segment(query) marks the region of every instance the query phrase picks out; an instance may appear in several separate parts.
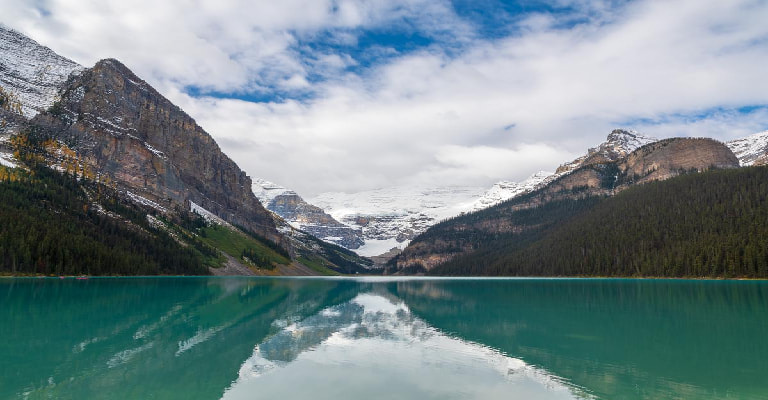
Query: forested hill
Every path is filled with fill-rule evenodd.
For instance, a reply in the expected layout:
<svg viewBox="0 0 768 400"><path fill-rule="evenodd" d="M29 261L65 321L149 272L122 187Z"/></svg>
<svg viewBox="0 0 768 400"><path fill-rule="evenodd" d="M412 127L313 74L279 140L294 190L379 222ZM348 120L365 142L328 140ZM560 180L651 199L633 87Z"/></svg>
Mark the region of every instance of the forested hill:
<svg viewBox="0 0 768 400"><path fill-rule="evenodd" d="M84 182L72 176L59 173L41 165L28 171L19 168L13 169L0 166L0 273L47 275L105 275L208 274L203 255L192 246L183 247L166 232L151 226L145 212L134 205L120 200L110 188L100 184Z"/></svg>
<svg viewBox="0 0 768 400"><path fill-rule="evenodd" d="M573 212L559 223L474 244L478 250L448 261L429 272L436 275L587 276L708 277L768 278L768 167L751 167L683 175L672 179L632 187L610 198L577 200L568 206Z"/></svg>

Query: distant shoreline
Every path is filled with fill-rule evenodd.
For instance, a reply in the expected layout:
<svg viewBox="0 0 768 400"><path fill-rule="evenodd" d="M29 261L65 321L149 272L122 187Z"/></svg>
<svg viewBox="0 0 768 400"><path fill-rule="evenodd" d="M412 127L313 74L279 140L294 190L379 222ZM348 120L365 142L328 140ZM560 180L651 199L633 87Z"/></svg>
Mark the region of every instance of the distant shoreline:
<svg viewBox="0 0 768 400"><path fill-rule="evenodd" d="M277 279L281 278L300 279L349 279L400 280L506 280L532 280L536 279L559 280L565 280L569 279L580 280L655 280L724 281L768 281L768 278L735 277L731 278L719 277L637 277L629 276L625 277L617 276L458 276L390 275L386 276L378 275L349 275L327 276L322 275L312 276L293 276L289 275L263 276L234 275L230 276L200 275L78 275L68 275L64 276L48 275L20 274L16 275L1 273L0 279L29 278L64 279L73 279L78 280L108 278L247 278L251 279L260 278Z"/></svg>

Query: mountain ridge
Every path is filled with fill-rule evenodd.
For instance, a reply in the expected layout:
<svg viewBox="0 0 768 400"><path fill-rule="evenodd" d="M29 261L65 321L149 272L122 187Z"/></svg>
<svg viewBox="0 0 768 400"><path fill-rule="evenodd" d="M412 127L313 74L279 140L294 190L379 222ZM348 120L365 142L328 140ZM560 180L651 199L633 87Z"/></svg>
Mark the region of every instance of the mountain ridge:
<svg viewBox="0 0 768 400"><path fill-rule="evenodd" d="M253 192L266 208L278 215L295 228L307 232L320 239L343 247L352 250L356 249L364 244L361 229L355 229L336 220L319 207L308 203L294 191L263 179L255 179L253 185Z"/></svg>
<svg viewBox="0 0 768 400"><path fill-rule="evenodd" d="M601 154L592 152L582 159L581 165L564 173L535 190L484 210L459 216L432 227L416 238L392 262L394 271L429 270L458 256L474 251L476 245L474 237L486 237L491 241L495 237L519 233L532 227L528 223L521 225L512 218L516 213L527 212L559 201L611 196L632 186L656 180L663 180L691 171L702 171L714 168L735 168L739 166L739 161L730 149L720 142L710 139L682 138L672 138L646 144L620 158L618 153ZM589 159L595 153L597 161Z"/></svg>
<svg viewBox="0 0 768 400"><path fill-rule="evenodd" d="M0 78L0 84L6 92L11 93L17 98L21 106L19 111L26 117L30 118L48 109L55 102L59 88L71 75L82 72L85 68L73 61L59 55L49 48L14 30L7 28L0 23Z"/></svg>

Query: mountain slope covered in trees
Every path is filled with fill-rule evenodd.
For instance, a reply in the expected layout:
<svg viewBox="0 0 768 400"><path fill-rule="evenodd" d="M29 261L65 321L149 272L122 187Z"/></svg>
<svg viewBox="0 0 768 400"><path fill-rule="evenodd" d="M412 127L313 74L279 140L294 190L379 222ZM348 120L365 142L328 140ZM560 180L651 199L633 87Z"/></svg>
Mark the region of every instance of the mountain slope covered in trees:
<svg viewBox="0 0 768 400"><path fill-rule="evenodd" d="M648 183L630 188L610 198L567 200L567 207L574 210L557 224L542 224L541 228L474 241L477 251L457 257L431 270L430 274L443 275L583 276L728 277L768 277L768 167L751 167L738 169L716 170L695 174L687 174L664 181Z"/></svg>
<svg viewBox="0 0 768 400"><path fill-rule="evenodd" d="M62 174L41 166L28 171L0 166L0 273L56 275L136 275L179 274L205 275L209 273L205 263L205 256L192 246L182 246L166 232L151 225L145 211L132 204L122 201L104 185L80 183L74 176Z"/></svg>

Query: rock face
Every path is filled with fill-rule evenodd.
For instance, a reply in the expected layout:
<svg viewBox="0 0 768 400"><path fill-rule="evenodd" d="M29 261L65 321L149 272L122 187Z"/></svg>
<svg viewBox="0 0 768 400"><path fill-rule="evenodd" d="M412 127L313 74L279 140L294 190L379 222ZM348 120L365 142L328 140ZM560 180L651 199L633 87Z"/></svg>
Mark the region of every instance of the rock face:
<svg viewBox="0 0 768 400"><path fill-rule="evenodd" d="M84 68L78 64L57 54L50 49L19 33L0 25L0 87L7 93L18 99L20 111L25 117L30 118L47 109L54 103L60 87L71 75L81 72Z"/></svg>
<svg viewBox="0 0 768 400"><path fill-rule="evenodd" d="M763 165L768 165L768 130L739 139L727 142L726 144L738 158L742 166Z"/></svg>
<svg viewBox="0 0 768 400"><path fill-rule="evenodd" d="M606 141L594 148L590 148L586 154L568 163L563 164L557 168L556 172L545 180L544 185L560 177L570 173L581 167L591 165L615 161L626 156L635 150L645 145L658 141L658 139L643 135L633 130L615 129L607 137Z"/></svg>
<svg viewBox="0 0 768 400"><path fill-rule="evenodd" d="M280 238L269 212L263 208L251 191L251 179L230 159L223 153L213 139L189 116L116 60L101 60L94 66L69 79L61 91L61 99L49 110L35 117L31 122L76 152L80 162L92 169L100 180L116 183L119 189L124 190L133 198L142 198L163 208L184 207L188 209L194 203L230 223L245 227L275 242L279 242Z"/></svg>
<svg viewBox="0 0 768 400"><path fill-rule="evenodd" d="M619 163L619 170L633 180L626 184L641 183L656 180L663 180L678 175L682 172L691 171L702 171L714 168L731 168L739 166L739 161L733 152L722 143L712 139L703 138L695 139L682 139L678 138L659 141L642 147L632 153Z"/></svg>
<svg viewBox="0 0 768 400"><path fill-rule="evenodd" d="M356 249L365 243L362 238L362 229L354 229L339 222L320 208L308 203L295 192L274 183L261 179L255 179L253 186L253 192L266 208L280 216L293 227L311 234L320 239L330 242L348 249Z"/></svg>
<svg viewBox="0 0 768 400"><path fill-rule="evenodd" d="M582 160L578 167L557 177L542 187L526 195L476 213L461 216L431 228L422 236L416 238L396 259L396 271L428 270L461 254L475 250L462 238L474 235L481 237L520 232L528 227L514 224L508 216L518 211L537 207L549 202L562 199L575 199L593 196L611 196L631 186L657 180L663 180L685 173L707 170L713 168L734 168L739 166L739 161L730 149L720 142L710 139L674 138L647 144L627 154L593 152Z"/></svg>

